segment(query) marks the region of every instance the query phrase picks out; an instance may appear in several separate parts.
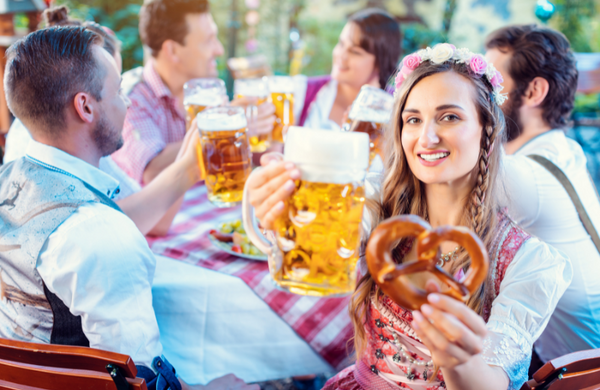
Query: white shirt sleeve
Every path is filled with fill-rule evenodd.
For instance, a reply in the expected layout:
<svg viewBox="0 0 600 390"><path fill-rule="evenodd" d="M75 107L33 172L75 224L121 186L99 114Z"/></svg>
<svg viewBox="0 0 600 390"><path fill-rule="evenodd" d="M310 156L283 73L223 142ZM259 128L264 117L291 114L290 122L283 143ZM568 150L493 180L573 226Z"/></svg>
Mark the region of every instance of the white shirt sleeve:
<svg viewBox="0 0 600 390"><path fill-rule="evenodd" d="M508 267L500 288L499 294L492 304L491 314L487 326L489 332L484 342L483 358L488 364L501 367L507 374L510 380L509 389L519 389L527 378L533 344L544 330L558 302L571 282L573 274L571 263L562 253L533 237L523 244Z"/></svg>
<svg viewBox="0 0 600 390"><path fill-rule="evenodd" d="M538 178L534 173L534 168L531 164L538 164L525 156L505 155L503 158L503 181L505 186L504 190L510 217L522 228L526 230L535 223L539 216L540 212L540 196L538 188Z"/></svg>
<svg viewBox="0 0 600 390"><path fill-rule="evenodd" d="M159 340L159 331L152 304L151 287L154 275L156 261L144 238L131 220L125 215L107 206L96 203L83 205L50 235L38 258L37 269L48 289L59 297L74 316L81 316L83 330L90 343L90 347L130 355L136 364L151 367L152 358L162 355L162 347Z"/></svg>

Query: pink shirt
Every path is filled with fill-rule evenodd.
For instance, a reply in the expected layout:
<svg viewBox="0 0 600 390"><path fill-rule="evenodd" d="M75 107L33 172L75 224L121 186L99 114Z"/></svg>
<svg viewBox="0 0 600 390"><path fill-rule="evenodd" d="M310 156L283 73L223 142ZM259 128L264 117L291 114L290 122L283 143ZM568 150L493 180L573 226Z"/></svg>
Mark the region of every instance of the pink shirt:
<svg viewBox="0 0 600 390"><path fill-rule="evenodd" d="M128 96L131 101L125 120L123 131L124 145L121 149L112 154L113 160L132 178L141 184L143 173L148 163L162 151L167 144L183 140L186 131L185 126L185 116L178 106L178 101L164 83L154 68L153 62L149 61L144 67L141 81L135 85Z"/></svg>

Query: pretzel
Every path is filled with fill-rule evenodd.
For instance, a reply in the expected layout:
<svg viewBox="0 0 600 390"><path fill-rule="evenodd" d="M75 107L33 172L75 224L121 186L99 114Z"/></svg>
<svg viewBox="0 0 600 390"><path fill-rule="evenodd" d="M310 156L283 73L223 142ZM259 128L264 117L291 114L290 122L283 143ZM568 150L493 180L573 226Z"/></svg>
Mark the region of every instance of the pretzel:
<svg viewBox="0 0 600 390"><path fill-rule="evenodd" d="M489 260L486 248L481 240L470 230L464 227L443 226L434 229L425 221L416 215L402 215L387 219L378 226L372 233L366 249L366 258L369 271L378 285L395 302L407 310L419 310L422 304L427 303L427 292L409 283L401 276L419 272L428 271L436 275L451 288L443 293L465 303L470 296L486 279L489 267ZM437 264L441 254L439 247L443 241L452 241L457 243L469 253L471 260L471 264L463 282L458 282ZM409 237L417 237L417 247L418 261L404 264L396 264L391 255L391 250L400 238Z"/></svg>

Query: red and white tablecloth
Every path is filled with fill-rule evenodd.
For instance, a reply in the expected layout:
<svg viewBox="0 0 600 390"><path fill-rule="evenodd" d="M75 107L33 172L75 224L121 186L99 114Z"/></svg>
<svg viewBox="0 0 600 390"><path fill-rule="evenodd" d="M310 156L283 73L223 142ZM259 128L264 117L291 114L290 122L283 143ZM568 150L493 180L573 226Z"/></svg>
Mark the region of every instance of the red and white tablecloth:
<svg viewBox="0 0 600 390"><path fill-rule="evenodd" d="M319 298L296 295L276 289L269 274L267 262L248 260L231 255L216 248L208 239L208 233L221 223L241 218L241 207L221 209L215 207L207 200L205 185L197 185L187 193L180 212L176 217L168 236L160 238L149 238L148 242L154 253L240 278L282 319L326 361L333 367L341 369L348 357L348 343L353 333L347 307L350 297L338 298Z"/></svg>

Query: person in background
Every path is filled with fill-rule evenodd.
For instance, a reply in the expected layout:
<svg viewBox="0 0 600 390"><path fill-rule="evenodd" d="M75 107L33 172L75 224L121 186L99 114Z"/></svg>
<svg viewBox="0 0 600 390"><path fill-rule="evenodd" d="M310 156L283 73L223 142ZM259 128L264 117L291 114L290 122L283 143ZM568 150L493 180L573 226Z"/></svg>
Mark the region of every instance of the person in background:
<svg viewBox="0 0 600 390"><path fill-rule="evenodd" d="M120 88L121 80L115 60L103 47L103 38L89 29L69 26L43 29L30 34L9 47L4 82L8 106L13 114L22 121L33 137L24 156L0 167L0 278L2 291L8 292L0 302L0 337L43 343L84 346L130 355L137 365L139 377L145 378L150 390L213 389L258 390L258 386L248 386L233 375L222 377L204 386L191 386L176 377L175 371L162 354L159 331L152 304L151 288L156 261L143 236L132 222L112 200L119 187L115 179L98 169L100 158L110 154L123 145L122 128L129 101Z"/></svg>
<svg viewBox="0 0 600 390"><path fill-rule="evenodd" d="M487 58L495 63L504 78L503 87L509 98L503 108L507 124L507 143L503 146L507 155L504 160L509 209L510 214L521 227L566 254L573 264L573 281L559 302L545 331L535 343L531 372L547 361L575 351L600 348L600 278L600 253L582 223L577 210L563 186L548 170L527 156L541 155L562 170L574 187L596 230L600 232L600 201L586 167L586 158L580 145L566 136L577 86L578 73L574 56L565 35L549 28L535 25L515 25L502 28L491 33L486 40Z"/></svg>
<svg viewBox="0 0 600 390"><path fill-rule="evenodd" d="M179 152L176 162L172 164L149 186L142 188L115 164L110 156L101 157L99 165L99 169L116 179L119 183L119 190L114 199L121 208L134 222L143 234L163 236L168 232L174 217L179 209L183 193L200 180L198 164L195 148L195 134L189 134ZM122 59L120 53L120 44L112 31L93 22L82 22L68 17L69 11L65 5L44 10L43 19L45 27L60 26L81 26L102 36L104 49L112 56L120 73L122 67ZM5 164L24 156L32 136L19 119L15 118L7 136L6 147Z"/></svg>
<svg viewBox="0 0 600 390"><path fill-rule="evenodd" d="M125 142L124 147L112 155L113 159L129 176L142 185L150 183L155 177L175 160L186 132L183 100L184 94L183 87L187 81L197 78L217 77L216 58L222 55L224 51L217 35L217 27L210 13L208 0L150 0L142 6L140 13L139 32L142 41L152 56L143 68L134 69L124 74L124 82L132 92L128 95L133 104L127 114L123 134ZM256 123L252 130L258 133L267 133L272 131L275 120L275 107L270 103L265 103L258 106ZM247 98L235 100L230 104L243 106L256 103L256 99Z"/></svg>
<svg viewBox="0 0 600 390"><path fill-rule="evenodd" d="M390 77L394 75L401 53L401 34L399 25L392 15L381 9L370 8L358 12L352 15L340 34L339 40L332 53L332 69L330 75L317 77L295 76L296 92L294 111L298 126L305 126L311 128L340 130L348 111L363 85L370 85L386 90Z"/></svg>

